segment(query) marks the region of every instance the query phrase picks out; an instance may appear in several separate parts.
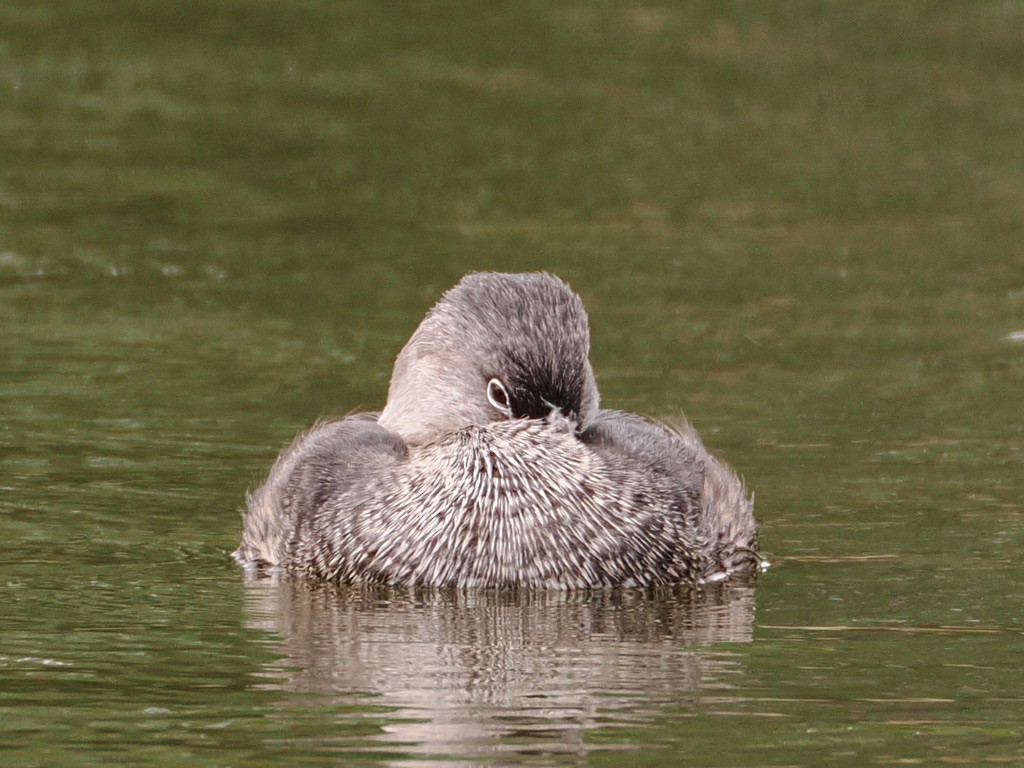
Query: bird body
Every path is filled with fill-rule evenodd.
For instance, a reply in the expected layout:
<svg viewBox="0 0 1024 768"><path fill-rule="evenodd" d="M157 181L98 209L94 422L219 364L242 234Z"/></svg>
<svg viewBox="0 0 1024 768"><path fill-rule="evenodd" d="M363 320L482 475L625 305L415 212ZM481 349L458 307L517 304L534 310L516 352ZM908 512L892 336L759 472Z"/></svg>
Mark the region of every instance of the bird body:
<svg viewBox="0 0 1024 768"><path fill-rule="evenodd" d="M589 333L581 301L563 282L547 274L503 275L470 274L431 311L398 357L385 410L317 424L280 455L266 482L249 497L241 545L235 555L243 563L269 565L320 579L463 587L520 586L571 588L685 583L716 579L756 568L756 530L750 502L738 477L707 453L695 431L684 423L676 430L629 413L599 409L596 383L588 360Z"/></svg>

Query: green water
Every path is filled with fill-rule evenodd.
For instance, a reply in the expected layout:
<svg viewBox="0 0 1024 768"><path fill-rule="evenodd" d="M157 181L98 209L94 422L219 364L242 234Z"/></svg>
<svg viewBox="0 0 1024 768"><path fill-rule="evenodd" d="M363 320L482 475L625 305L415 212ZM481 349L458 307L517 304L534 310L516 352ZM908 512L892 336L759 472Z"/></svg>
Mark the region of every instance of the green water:
<svg viewBox="0 0 1024 768"><path fill-rule="evenodd" d="M705 3L390 3L264 0L0 2L0 762L9 766L530 765L769 766L1024 763L1024 418L1024 109L1024 2ZM594 363L605 404L668 417L683 410L755 491L764 551L775 566L754 583L708 592L458 595L323 588L246 579L228 556L237 543L244 495L294 433L320 416L382 405L393 356L438 294L472 269L549 269L571 281L591 310Z"/></svg>

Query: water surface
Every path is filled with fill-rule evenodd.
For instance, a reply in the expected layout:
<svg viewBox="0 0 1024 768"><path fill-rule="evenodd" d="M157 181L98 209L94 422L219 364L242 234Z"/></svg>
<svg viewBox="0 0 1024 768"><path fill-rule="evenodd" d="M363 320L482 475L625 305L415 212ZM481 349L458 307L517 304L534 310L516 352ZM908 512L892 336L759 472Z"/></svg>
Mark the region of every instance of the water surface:
<svg viewBox="0 0 1024 768"><path fill-rule="evenodd" d="M6 765L764 765L883 765L1024 762L1021 645L1024 633L1023 498L1024 166L1024 5L1011 2L725 4L392 4L320 2L0 2L0 539L0 759ZM286 579L249 581L228 557L238 538L244 496L295 432L322 416L382 405L393 356L439 293L470 269L551 270L570 280L590 308L594 364L605 405L669 417L686 412L712 451L734 465L755 492L764 550L775 566L754 583L650 592L459 594L314 586Z"/></svg>

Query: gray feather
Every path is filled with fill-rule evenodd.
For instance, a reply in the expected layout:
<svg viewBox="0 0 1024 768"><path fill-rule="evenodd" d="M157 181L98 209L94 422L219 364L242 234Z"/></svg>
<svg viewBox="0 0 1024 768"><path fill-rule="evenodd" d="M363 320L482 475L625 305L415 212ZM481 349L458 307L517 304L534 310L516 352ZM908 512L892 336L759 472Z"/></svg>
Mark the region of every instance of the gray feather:
<svg viewBox="0 0 1024 768"><path fill-rule="evenodd" d="M563 588L693 582L756 568L756 527L750 500L737 476L707 453L695 431L685 423L674 429L625 412L602 410L589 358L589 332L584 305L562 280L546 274L507 275L482 273L467 276L432 309L397 358L385 410L316 425L281 454L265 483L248 498L239 561L271 565L320 579L430 585L483 586L527 585ZM511 402L501 411L488 398L488 381L497 377Z"/></svg>

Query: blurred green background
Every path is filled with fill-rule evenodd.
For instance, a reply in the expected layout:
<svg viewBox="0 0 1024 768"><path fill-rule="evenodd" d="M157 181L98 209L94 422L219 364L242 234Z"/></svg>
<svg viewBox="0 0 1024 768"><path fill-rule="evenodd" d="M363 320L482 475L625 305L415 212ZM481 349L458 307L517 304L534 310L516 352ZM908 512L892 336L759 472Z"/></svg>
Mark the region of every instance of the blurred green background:
<svg viewBox="0 0 1024 768"><path fill-rule="evenodd" d="M758 582L751 644L712 644L697 657L737 669L727 697L717 681L645 703L644 657L659 646L634 645L614 686L595 663L580 697L622 690L636 711L607 706L570 716L576 763L614 763L628 746L639 764L843 764L1022 760L1019 643L1024 620L1022 490L1024 358L1024 2L989 2L395 3L264 0L0 2L0 539L0 736L14 764L200 764L362 761L400 763L460 761L457 737L441 750L427 736L391 738L387 717L368 705L314 697L268 722L265 709L292 700L289 683L265 689L285 652L252 619L241 577L227 556L237 543L243 499L287 439L318 417L382 405L394 355L437 296L469 270L550 270L570 281L591 311L593 361L606 405L668 417L683 411L756 492L764 549L777 566ZM565 760L506 724L533 716L517 698L497 712L472 760L540 764ZM536 630L556 647L585 643L553 611ZM416 624L423 617L400 602L367 618ZM366 691L436 722L381 682ZM691 609L671 601L653 609L677 616ZM461 637L459 648L482 651L486 640ZM622 606L600 604L600 616L622 618ZM330 730L343 745L306 738ZM364 651L373 634L347 636Z"/></svg>

